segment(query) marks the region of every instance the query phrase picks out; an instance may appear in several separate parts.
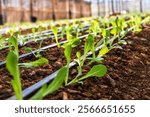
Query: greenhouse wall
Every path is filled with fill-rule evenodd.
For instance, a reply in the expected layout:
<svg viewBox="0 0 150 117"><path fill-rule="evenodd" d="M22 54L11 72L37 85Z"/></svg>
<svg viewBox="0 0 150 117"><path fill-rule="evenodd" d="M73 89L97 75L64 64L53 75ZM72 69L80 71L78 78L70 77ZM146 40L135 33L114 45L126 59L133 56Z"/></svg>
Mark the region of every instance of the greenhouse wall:
<svg viewBox="0 0 150 117"><path fill-rule="evenodd" d="M37 17L38 20L45 20L52 19L52 15L53 11L52 9L52 5L54 5L54 10L56 19L64 19L69 18L69 6L72 13L72 18L87 17L89 17L91 14L91 2L84 1L82 0L82 15L81 12L81 0L70 0L70 4L69 5L69 0L54 0L54 3L52 2L53 0L32 0L33 6L33 16ZM4 16L5 22L15 22L26 21L30 21L30 0L2 0L2 12Z"/></svg>

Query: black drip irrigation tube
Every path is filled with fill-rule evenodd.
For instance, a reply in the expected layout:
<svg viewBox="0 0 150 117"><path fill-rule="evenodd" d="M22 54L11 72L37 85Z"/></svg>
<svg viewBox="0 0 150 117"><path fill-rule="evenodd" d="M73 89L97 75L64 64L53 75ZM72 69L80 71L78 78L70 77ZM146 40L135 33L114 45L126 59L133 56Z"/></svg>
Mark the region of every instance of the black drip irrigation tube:
<svg viewBox="0 0 150 117"><path fill-rule="evenodd" d="M56 71L50 75L41 80L33 85L23 90L22 94L23 98L24 99L30 95L34 93L32 92L34 92L41 88L44 84L49 83L54 79L59 71L58 69L57 71ZM69 68L70 68L74 67L77 63L76 62L72 62L69 64ZM95 52L97 52L104 46L102 45L101 45L95 49ZM16 96L15 95L11 97L6 100L16 100ZM110 38L111 42L113 40L113 41L118 38L118 34L117 36L112 38L111 40ZM92 52L88 52L90 53L87 53L87 57L91 56L92 54ZM133 27L128 30L129 31L130 31L134 28ZM83 56L80 58L83 59Z"/></svg>
<svg viewBox="0 0 150 117"><path fill-rule="evenodd" d="M28 53L21 55L18 57L19 59L24 58L37 52L40 52L47 49L57 46L57 45L55 42L54 44L46 46L41 48ZM0 66L7 64L6 63L6 61L2 61L1 63L0 61ZM88 34L82 36L80 36L79 39L82 39L88 36ZM68 42L67 40L65 41L60 42L61 45ZM114 27L110 27L105 30L110 30ZM91 34L93 34L92 32Z"/></svg>
<svg viewBox="0 0 150 117"><path fill-rule="evenodd" d="M18 57L19 59L24 58L37 52L40 52L47 49L54 47L58 46L57 45L55 42L54 44L46 46L41 48L28 53L21 55ZM88 33L87 35L81 36L80 35L79 39L82 39L88 36ZM6 61L2 61L4 62L0 62L0 66L7 64L6 63ZM68 42L67 40L65 41L60 42L61 45Z"/></svg>
<svg viewBox="0 0 150 117"><path fill-rule="evenodd" d="M36 34L34 37L31 33L31 36L19 37L21 41L19 41L19 45L22 46L24 46L29 43L34 42L33 38L36 38L36 41L44 40L49 38L53 38L54 36L53 32L50 30L49 31L45 32L47 31L43 31L40 36L40 34ZM83 30L84 31L88 29L89 27L90 26L85 26ZM31 40L23 43L25 44L22 44L23 39L24 40ZM1 49L5 49L9 47L10 46L5 46L5 47ZM62 32L61 31L61 29L59 29L58 33ZM3 44L7 44L8 42L3 42L5 43L1 43ZM79 32L82 31L81 28ZM67 35L65 33L62 35ZM9 39L7 37L6 41ZM59 37L61 34L58 34ZM42 37L43 36L45 37Z"/></svg>
<svg viewBox="0 0 150 117"><path fill-rule="evenodd" d="M50 75L38 82L28 88L26 88L25 91L24 89L22 93L23 95L22 94L23 98L25 98L30 95L35 91L36 91L45 84L48 83L53 80L56 76L59 70L56 71ZM72 62L69 64L69 68L71 68L77 64L76 62ZM16 100L16 96L13 96L7 99L8 100ZM100 46L95 50L97 51L101 49L102 45ZM92 52L90 52L86 55L89 56L93 55L92 54Z"/></svg>

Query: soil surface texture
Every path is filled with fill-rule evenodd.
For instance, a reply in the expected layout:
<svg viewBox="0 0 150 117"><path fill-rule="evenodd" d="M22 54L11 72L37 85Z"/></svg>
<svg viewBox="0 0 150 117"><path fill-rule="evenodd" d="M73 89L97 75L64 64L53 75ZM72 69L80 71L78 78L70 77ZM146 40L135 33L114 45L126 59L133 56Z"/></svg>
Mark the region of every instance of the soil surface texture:
<svg viewBox="0 0 150 117"><path fill-rule="evenodd" d="M126 100L137 99L150 99L150 26L144 26L143 31L137 34L133 33L128 34L125 38L129 44L123 45L123 49L115 49L111 51L105 56L104 63L108 69L107 75L101 78L92 77L84 81L83 84L76 84L60 88L60 89L44 98L45 99L56 99L64 100L62 99L74 100L89 99L93 100L98 99L120 100L122 99ZM30 69L22 68L20 70L22 82L23 89L28 87L39 81L53 72L57 70L66 64L65 58L63 53L63 49L59 49L55 47L42 52L42 56L47 58L51 62L47 65L44 65L37 68ZM8 72L5 67L0 67L0 99L6 99L13 95L14 95L10 82L12 78ZM27 58L19 60L22 62L27 62L35 60L35 57L29 55ZM83 51L83 47L81 48L77 47L73 49L72 58L73 60L75 57L75 52L81 50ZM71 69L71 76L76 75L76 70ZM86 72L90 69L89 66L85 66L84 71Z"/></svg>
<svg viewBox="0 0 150 117"><path fill-rule="evenodd" d="M149 100L150 98L150 26L144 26L143 31L137 34L129 33L126 37L128 44L123 46L123 49L117 49L113 50L109 53L107 55L105 58L104 63L107 67L108 68L108 72L106 76L102 78L95 78L97 77L90 78L84 81L83 84L77 84L65 87L60 88L60 89L52 94L48 95L45 99L58 99L63 100L61 99L68 100L82 100L80 99L89 100L87 99L93 100L97 99L106 100L140 100L144 99L145 100Z"/></svg>

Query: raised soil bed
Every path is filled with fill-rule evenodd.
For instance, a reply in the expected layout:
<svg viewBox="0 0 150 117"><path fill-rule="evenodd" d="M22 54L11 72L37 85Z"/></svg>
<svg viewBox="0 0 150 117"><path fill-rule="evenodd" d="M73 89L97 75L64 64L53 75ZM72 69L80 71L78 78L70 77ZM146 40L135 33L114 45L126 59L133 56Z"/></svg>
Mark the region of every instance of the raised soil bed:
<svg viewBox="0 0 150 117"><path fill-rule="evenodd" d="M104 63L108 68L108 72L106 76L102 78L91 78L83 82L83 84L78 84L72 85L65 87L60 88L60 89L52 94L48 95L45 99L150 99L150 26L146 26L140 34L135 34L131 33L126 36L128 43L127 45L124 45L122 50L118 49L112 50L105 58ZM23 84L23 89L37 82L41 79L55 71L65 64L65 59L63 56L63 50L58 49L56 48L47 50L42 54L50 60L50 64L42 66L33 70L34 69L27 69L21 68L21 76ZM0 99L6 99L13 95L13 92L10 83L11 77L5 68L1 66L0 71ZM34 60L30 55L24 62ZM74 73L72 71L71 75L75 74L75 70ZM58 57L51 56L53 55ZM63 63L62 65L62 61L64 61ZM77 49L79 48L74 48Z"/></svg>

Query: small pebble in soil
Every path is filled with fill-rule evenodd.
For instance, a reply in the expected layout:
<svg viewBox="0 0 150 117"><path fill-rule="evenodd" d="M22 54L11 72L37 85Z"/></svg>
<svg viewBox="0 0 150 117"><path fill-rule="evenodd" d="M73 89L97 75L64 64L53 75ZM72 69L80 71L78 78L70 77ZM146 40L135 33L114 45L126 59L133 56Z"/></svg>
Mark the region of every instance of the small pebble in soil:
<svg viewBox="0 0 150 117"><path fill-rule="evenodd" d="M114 79L112 79L108 74L106 77L107 82L110 86L115 87L116 85L116 83Z"/></svg>
<svg viewBox="0 0 150 117"><path fill-rule="evenodd" d="M62 67L63 65L61 62L57 61L55 63L57 67Z"/></svg>
<svg viewBox="0 0 150 117"><path fill-rule="evenodd" d="M65 92L63 92L63 100L68 100L68 94Z"/></svg>
<svg viewBox="0 0 150 117"><path fill-rule="evenodd" d="M144 95L144 99L149 100L150 100L150 96L146 95Z"/></svg>
<svg viewBox="0 0 150 117"><path fill-rule="evenodd" d="M128 100L134 99L131 95L127 94L123 94L123 99Z"/></svg>
<svg viewBox="0 0 150 117"><path fill-rule="evenodd" d="M33 71L29 73L29 76L33 76L37 73L34 71Z"/></svg>

